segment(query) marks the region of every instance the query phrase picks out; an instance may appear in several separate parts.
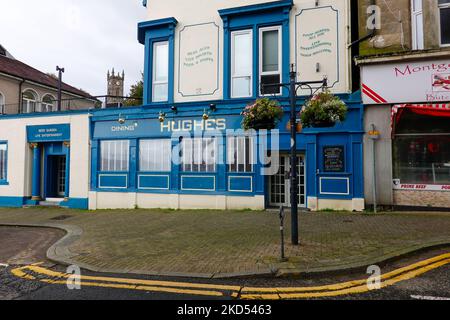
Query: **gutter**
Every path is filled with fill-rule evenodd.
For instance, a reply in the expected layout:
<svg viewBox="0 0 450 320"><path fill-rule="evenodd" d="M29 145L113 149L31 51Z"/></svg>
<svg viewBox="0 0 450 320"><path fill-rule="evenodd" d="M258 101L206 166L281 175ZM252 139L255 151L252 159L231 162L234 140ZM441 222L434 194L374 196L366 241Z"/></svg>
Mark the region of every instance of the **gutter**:
<svg viewBox="0 0 450 320"><path fill-rule="evenodd" d="M394 62L401 61L421 60L438 59L446 59L450 58L450 50L436 50L427 50L411 51L395 53L377 55L360 57L356 57L355 60L356 65L362 65L377 64Z"/></svg>

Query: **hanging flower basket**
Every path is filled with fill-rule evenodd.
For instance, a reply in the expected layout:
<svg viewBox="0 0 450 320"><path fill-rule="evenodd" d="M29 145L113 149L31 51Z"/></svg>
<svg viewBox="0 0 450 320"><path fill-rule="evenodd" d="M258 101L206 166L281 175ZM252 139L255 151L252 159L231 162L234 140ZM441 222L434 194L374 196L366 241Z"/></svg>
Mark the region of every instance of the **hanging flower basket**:
<svg viewBox="0 0 450 320"><path fill-rule="evenodd" d="M338 97L333 95L330 91L325 91L314 95L312 99L307 102L300 115L301 120L303 127L326 128L335 126L337 122L341 122L345 121L348 111L346 104Z"/></svg>
<svg viewBox="0 0 450 320"><path fill-rule="evenodd" d="M252 130L250 129L259 130L274 130L283 117L284 112L283 110L276 101L265 98L256 100L253 104L247 106L242 113L243 117L242 126L244 130Z"/></svg>

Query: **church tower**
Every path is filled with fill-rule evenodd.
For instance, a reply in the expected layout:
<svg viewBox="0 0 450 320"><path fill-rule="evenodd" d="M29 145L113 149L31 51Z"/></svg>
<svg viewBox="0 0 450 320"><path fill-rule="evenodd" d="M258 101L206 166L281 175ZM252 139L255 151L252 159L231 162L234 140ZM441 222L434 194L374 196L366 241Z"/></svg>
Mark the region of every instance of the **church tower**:
<svg viewBox="0 0 450 320"><path fill-rule="evenodd" d="M123 70L122 74L118 73L116 75L113 67L111 74L108 69L107 78L107 92L108 98L106 104L108 106L114 106L121 105L125 99L121 98L115 98L124 96L124 83L125 75Z"/></svg>

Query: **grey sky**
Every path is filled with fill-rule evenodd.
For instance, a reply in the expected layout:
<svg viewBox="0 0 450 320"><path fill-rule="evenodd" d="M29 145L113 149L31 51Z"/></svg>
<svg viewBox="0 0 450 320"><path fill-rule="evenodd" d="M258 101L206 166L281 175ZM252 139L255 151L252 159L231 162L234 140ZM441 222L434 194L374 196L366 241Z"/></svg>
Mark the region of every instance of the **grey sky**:
<svg viewBox="0 0 450 320"><path fill-rule="evenodd" d="M56 73L56 64L65 68L64 81L71 85L85 90L94 95L106 95L106 76L107 70L113 68L120 71L125 70L126 77L125 94L128 94L129 86L140 79L144 61L144 50L137 40L137 23L146 20L146 9L142 5L142 0L0 0L0 43L16 58L44 72Z"/></svg>

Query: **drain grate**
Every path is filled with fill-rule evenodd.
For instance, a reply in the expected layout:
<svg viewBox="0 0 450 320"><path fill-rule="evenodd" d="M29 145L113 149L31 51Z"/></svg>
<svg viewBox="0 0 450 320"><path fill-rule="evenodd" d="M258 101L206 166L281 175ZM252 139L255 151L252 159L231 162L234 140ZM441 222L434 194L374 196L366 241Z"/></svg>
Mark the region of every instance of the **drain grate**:
<svg viewBox="0 0 450 320"><path fill-rule="evenodd" d="M60 221L68 219L72 217L73 216L67 215L61 215L50 219L51 220Z"/></svg>

